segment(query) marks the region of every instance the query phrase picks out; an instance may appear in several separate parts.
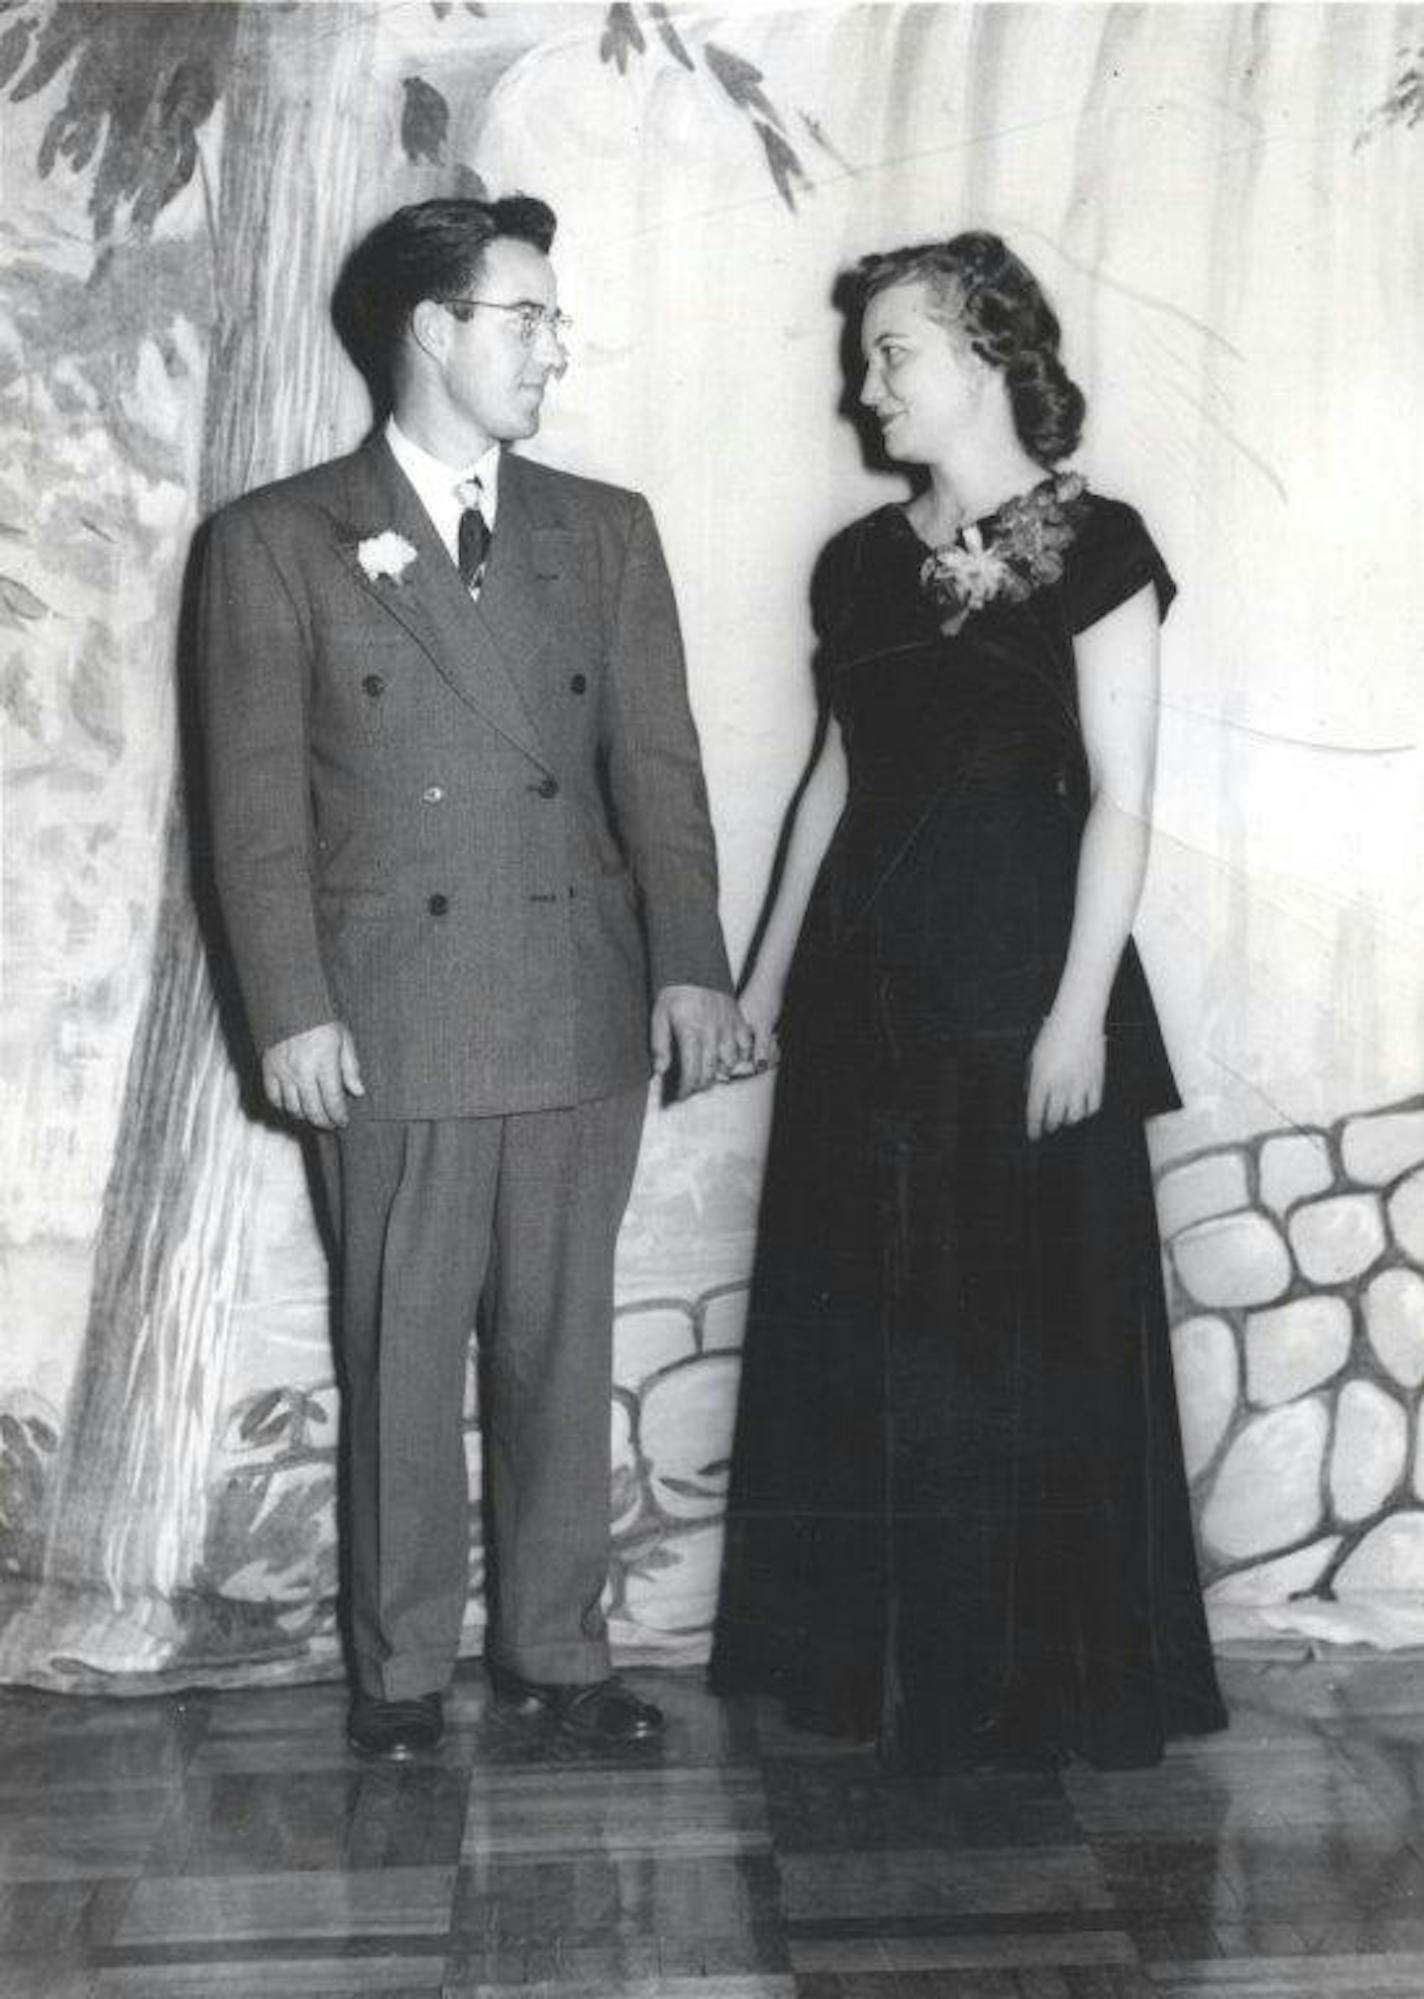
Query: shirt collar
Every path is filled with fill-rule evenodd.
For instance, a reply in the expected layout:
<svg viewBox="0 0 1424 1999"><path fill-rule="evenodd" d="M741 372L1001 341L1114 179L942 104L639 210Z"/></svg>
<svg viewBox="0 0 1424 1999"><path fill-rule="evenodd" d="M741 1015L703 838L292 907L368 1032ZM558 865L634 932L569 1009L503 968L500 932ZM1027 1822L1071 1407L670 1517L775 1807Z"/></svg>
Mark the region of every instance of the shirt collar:
<svg viewBox="0 0 1424 1999"><path fill-rule="evenodd" d="M439 524L443 517L461 510L454 489L464 479L479 478L482 489L482 511L489 526L493 527L498 505L498 484L501 448L496 442L472 465L453 466L438 458L410 439L391 415L383 430L391 451L433 519Z"/></svg>

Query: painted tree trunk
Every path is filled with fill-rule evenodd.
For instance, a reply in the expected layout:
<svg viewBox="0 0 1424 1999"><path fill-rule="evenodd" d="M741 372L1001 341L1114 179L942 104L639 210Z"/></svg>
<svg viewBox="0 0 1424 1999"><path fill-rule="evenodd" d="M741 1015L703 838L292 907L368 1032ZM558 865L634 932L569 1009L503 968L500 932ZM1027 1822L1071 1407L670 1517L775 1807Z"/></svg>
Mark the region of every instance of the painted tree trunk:
<svg viewBox="0 0 1424 1999"><path fill-rule="evenodd" d="M132 1048L116 1153L104 1201L88 1325L52 1495L42 1598L9 1645L66 1651L67 1604L83 1619L83 1663L114 1672L153 1666L170 1646L177 1630L169 1599L187 1580L202 1549L209 1458L218 1424L227 1343L261 1149L292 1142L248 1114L230 1051L228 1023L215 995L201 847L190 826L191 785L180 772L169 813L154 979ZM214 247L219 326L210 369L201 504L203 514L238 493L329 453L343 404L345 367L326 319L327 279L349 237L359 175L361 126L350 101L367 74L372 16L350 5L309 10L244 9L226 129L241 140L224 148ZM198 743L187 728L179 751L190 776ZM113 1616L96 1620L92 1595L107 1588ZM190 675L180 646L180 678Z"/></svg>

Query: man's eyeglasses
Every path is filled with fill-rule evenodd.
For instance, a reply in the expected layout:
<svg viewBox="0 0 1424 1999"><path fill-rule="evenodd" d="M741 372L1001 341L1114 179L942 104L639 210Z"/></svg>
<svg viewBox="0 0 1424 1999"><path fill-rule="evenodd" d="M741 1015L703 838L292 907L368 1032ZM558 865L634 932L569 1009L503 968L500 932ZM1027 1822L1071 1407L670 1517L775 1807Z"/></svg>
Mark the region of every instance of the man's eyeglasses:
<svg viewBox="0 0 1424 1999"><path fill-rule="evenodd" d="M523 345L532 346L541 327L545 329L561 344L572 328L572 319L561 311L530 301L505 302L466 298L458 298L437 301L463 323L478 309L489 309L517 315L517 335Z"/></svg>

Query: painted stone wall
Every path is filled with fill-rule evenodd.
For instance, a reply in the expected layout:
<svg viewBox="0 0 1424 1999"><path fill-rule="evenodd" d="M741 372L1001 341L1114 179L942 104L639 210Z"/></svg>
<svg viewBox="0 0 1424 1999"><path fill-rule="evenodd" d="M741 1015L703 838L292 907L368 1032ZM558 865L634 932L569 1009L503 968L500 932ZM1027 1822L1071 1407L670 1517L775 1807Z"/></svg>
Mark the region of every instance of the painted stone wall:
<svg viewBox="0 0 1424 1999"><path fill-rule="evenodd" d="M1217 1637L1253 1636L1284 1628L1345 1641L1418 1642L1424 1629L1424 1097L1318 1127L1298 1127L1198 1152L1165 1168L1157 1185L1171 1291L1174 1351L1207 1592Z"/></svg>
<svg viewBox="0 0 1424 1999"><path fill-rule="evenodd" d="M745 1285L729 1284L687 1299L670 1296L621 1305L616 1313L610 1512L613 1549L606 1605L615 1655L682 1664L705 1657L717 1590L723 1506L746 1297ZM305 1388L267 1389L230 1407L212 1468L209 1558L194 1580L204 1599L189 1642L168 1663L169 1670L217 1679L240 1665L245 1677L299 1665L303 1675L336 1667L334 1496L338 1391L329 1379ZM470 1597L462 1649L478 1654L483 1627L481 1526L472 1497ZM481 1466L474 1367L467 1389L466 1442L472 1496L480 1491Z"/></svg>
<svg viewBox="0 0 1424 1999"><path fill-rule="evenodd" d="M1424 1642L1424 1096L1311 1129L1272 1130L1170 1159L1156 1182L1185 1446L1212 1629L1219 1643L1278 1634L1387 1645ZM712 1621L746 1285L732 1281L702 1292L647 1294L619 1306L612 1415L614 1556L608 1602L614 1643L620 1654L682 1663L705 1656ZM336 1398L329 1382L303 1394L273 1391L232 1408L223 1449L224 1494L214 1521L227 1546L248 1545L248 1563L212 1581L237 1626L245 1593L257 1604L287 1593L290 1634L331 1643L334 1553L329 1526ZM626 1246L625 1270L634 1289L640 1249L646 1277L665 1266L655 1240ZM473 1381L467 1411L472 1490L480 1486ZM481 1621L476 1587L466 1640L476 1650Z"/></svg>

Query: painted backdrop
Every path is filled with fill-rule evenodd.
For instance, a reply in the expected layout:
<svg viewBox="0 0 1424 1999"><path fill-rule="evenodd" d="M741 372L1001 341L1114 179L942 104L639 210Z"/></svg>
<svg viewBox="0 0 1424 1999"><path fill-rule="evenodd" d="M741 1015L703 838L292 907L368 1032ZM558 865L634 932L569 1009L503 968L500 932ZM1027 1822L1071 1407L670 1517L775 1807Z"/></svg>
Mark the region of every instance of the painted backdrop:
<svg viewBox="0 0 1424 1999"><path fill-rule="evenodd" d="M650 493L679 588L725 877L724 913L735 956L751 935L772 846L810 737L806 579L823 538L895 487L867 471L843 419L832 274L865 249L983 223L1021 247L1055 297L1091 408L1084 471L1146 512L1184 588L1168 629L1158 839L1140 932L1189 1106L1154 1130L1186 1438L1217 1632L1411 1638L1424 1574L1424 1105L1420 735L1424 517L1424 10L1363 6L836 6L717 12L638 5L17 3L0 13L0 424L0 702L4 715L4 994L0 1025L0 1676L75 1689L318 1674L334 1670L332 1491L335 1420L323 1271L298 1146L254 1108L213 925L189 705L186 617L193 532L224 498L353 443L368 413L324 312L333 273L353 236L397 202L464 188L541 192L562 217L556 254L576 355L533 451ZM611 1624L622 1651L700 1657L709 1619L769 1082L650 1115L619 1264ZM476 1566L467 1638L482 1619Z"/></svg>

